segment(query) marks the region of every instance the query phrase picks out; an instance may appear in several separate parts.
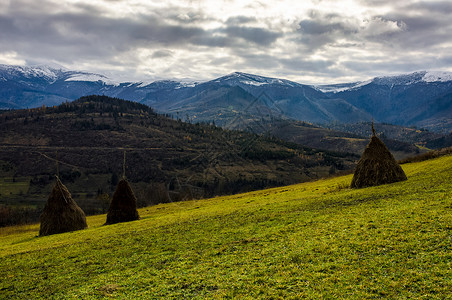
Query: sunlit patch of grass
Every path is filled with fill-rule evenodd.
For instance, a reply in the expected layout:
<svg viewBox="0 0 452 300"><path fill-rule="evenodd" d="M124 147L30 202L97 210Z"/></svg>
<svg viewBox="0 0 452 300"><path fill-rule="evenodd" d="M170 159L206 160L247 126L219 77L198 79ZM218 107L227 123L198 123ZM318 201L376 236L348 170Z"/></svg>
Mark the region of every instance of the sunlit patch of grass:
<svg viewBox="0 0 452 300"><path fill-rule="evenodd" d="M437 159L403 166L408 177L407 181L376 187L357 189L348 188L351 175L244 194L160 205L139 209L141 220L105 226L106 215L88 217L88 230L37 238L39 224L0 229L0 298L137 298L312 298L409 298L442 299L447 298L452 287L450 268L452 259L452 155Z"/></svg>

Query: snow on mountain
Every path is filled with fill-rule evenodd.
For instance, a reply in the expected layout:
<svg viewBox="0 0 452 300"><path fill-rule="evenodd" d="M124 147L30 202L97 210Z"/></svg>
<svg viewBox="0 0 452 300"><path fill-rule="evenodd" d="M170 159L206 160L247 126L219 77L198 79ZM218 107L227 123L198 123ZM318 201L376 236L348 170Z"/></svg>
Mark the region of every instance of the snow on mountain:
<svg viewBox="0 0 452 300"><path fill-rule="evenodd" d="M423 82L443 82L452 81L452 72L436 71L419 71L414 73L391 76L376 77L371 81L380 85L409 85L418 83Z"/></svg>
<svg viewBox="0 0 452 300"><path fill-rule="evenodd" d="M362 87L372 83L379 85L393 86L396 85L410 85L423 82L427 83L436 82L445 82L452 81L452 72L438 71L420 71L415 73L397 75L393 76L386 76L376 77L372 79L365 81L353 83L338 84L328 85L323 85L315 86L315 88L323 92L328 93L337 93L351 90L355 90Z"/></svg>
<svg viewBox="0 0 452 300"><path fill-rule="evenodd" d="M452 72L436 71L429 71L423 76L422 80L426 82L443 82L452 81Z"/></svg>
<svg viewBox="0 0 452 300"><path fill-rule="evenodd" d="M101 81L108 85L118 86L120 83L103 75L91 73L75 71L70 71L61 66L56 68L44 65L28 66L22 66L0 65L0 77L2 81L20 79L27 79L31 80L38 79L43 79L50 84L52 84L58 80L62 79L65 81L79 81L94 82Z"/></svg>
<svg viewBox="0 0 452 300"><path fill-rule="evenodd" d="M322 92L327 93L336 93L348 90L362 86L370 83L372 81L370 80L367 81L350 83L335 84L327 85L320 85L312 86L316 89Z"/></svg>
<svg viewBox="0 0 452 300"><path fill-rule="evenodd" d="M63 81L79 81L92 82L96 82L100 81L103 82L108 85L118 86L121 84L120 83L109 78L103 75L91 73L84 73L82 72L78 73L79 72L72 74Z"/></svg>
<svg viewBox="0 0 452 300"><path fill-rule="evenodd" d="M0 64L0 70L1 74L0 75L3 79L11 79L15 78L22 77L29 79L39 78L44 79L50 83L54 82L63 71L46 66L36 66L32 67L24 66L16 66L6 65Z"/></svg>
<svg viewBox="0 0 452 300"><path fill-rule="evenodd" d="M216 79L211 82L218 83L224 83L230 85L236 85L240 84L247 85L259 86L271 84L275 84L293 87L298 86L302 86L298 83L294 82L288 80L268 77L261 76L250 74L239 72L235 72L230 74Z"/></svg>

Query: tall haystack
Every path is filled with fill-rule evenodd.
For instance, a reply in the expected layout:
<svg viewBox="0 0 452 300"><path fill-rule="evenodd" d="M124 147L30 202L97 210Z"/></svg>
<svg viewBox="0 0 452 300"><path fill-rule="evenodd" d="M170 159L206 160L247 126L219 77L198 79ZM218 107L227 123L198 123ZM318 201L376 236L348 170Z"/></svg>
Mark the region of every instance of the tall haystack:
<svg viewBox="0 0 452 300"><path fill-rule="evenodd" d="M57 176L56 178L56 182L40 217L40 230L39 235L42 236L79 230L87 228L86 217L83 211L72 198L70 193L66 187L61 182Z"/></svg>
<svg viewBox="0 0 452 300"><path fill-rule="evenodd" d="M404 172L393 156L385 145L376 135L372 124L373 135L370 142L365 149L360 160L359 161L355 170L351 185L352 188L360 188L385 184L407 180L407 178Z"/></svg>
<svg viewBox="0 0 452 300"><path fill-rule="evenodd" d="M127 180L123 178L119 181L115 191L112 198L108 212L106 224L111 224L136 220L140 219L136 208L137 202L136 198Z"/></svg>

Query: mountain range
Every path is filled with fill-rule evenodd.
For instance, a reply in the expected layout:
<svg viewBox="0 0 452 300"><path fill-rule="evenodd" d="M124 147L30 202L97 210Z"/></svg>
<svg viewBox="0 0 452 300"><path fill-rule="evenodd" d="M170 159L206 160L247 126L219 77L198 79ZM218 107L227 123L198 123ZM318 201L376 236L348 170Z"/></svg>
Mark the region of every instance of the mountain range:
<svg viewBox="0 0 452 300"><path fill-rule="evenodd" d="M171 80L155 81L150 83L140 82L115 82L104 75L45 67L25 67L0 65L0 109L13 109L52 106L87 95L105 95L138 102L149 105L159 112L170 114L176 118L197 122L208 122L228 128L246 127L261 120L288 119L319 124L348 124L369 121L373 118L377 122L381 122L407 126L414 126L442 133L449 133L452 129L452 73L423 71L404 75L379 77L367 81L341 84L315 86L302 84L283 79L273 78L237 72L207 82L183 82Z"/></svg>

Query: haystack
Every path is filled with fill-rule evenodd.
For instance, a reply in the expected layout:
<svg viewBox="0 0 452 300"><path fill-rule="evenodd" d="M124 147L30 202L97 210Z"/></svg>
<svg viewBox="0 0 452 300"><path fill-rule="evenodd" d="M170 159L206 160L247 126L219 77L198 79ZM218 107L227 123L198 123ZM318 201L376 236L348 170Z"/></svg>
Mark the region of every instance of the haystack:
<svg viewBox="0 0 452 300"><path fill-rule="evenodd" d="M407 178L404 172L393 156L385 145L376 135L372 124L373 135L370 142L365 149L360 160L359 161L355 170L351 185L352 188L357 188L380 185L407 180Z"/></svg>
<svg viewBox="0 0 452 300"><path fill-rule="evenodd" d="M121 179L118 184L112 198L108 212L106 224L111 224L136 220L138 220L139 216L136 208L137 202L136 198L129 184L126 179Z"/></svg>
<svg viewBox="0 0 452 300"><path fill-rule="evenodd" d="M57 176L56 182L44 208L43 212L40 217L40 230L39 235L42 236L79 230L87 228L86 217L83 211L72 198L70 193L66 187L61 182Z"/></svg>

